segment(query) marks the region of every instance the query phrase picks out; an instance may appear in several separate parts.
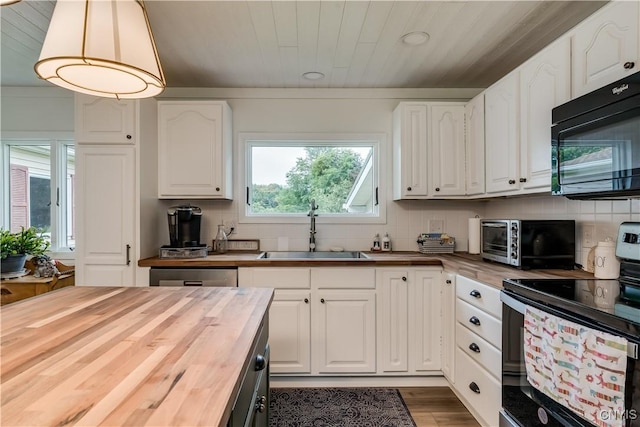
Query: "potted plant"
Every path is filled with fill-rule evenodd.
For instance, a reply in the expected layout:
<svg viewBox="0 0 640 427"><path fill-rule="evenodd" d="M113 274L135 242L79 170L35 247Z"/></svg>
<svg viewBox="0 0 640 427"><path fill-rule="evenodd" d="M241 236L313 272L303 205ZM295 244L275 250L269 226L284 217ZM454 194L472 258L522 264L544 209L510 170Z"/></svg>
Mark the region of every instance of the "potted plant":
<svg viewBox="0 0 640 427"><path fill-rule="evenodd" d="M1 261L0 270L2 273L22 271L28 255L43 255L50 246L49 240L33 226L26 229L23 226L20 232L12 233L8 230L0 229L0 245Z"/></svg>

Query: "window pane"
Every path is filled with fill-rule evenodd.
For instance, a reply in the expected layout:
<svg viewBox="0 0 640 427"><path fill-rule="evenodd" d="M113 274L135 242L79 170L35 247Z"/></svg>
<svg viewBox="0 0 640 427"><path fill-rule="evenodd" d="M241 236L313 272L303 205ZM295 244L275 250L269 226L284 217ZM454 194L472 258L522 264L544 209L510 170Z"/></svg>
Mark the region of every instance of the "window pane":
<svg viewBox="0 0 640 427"><path fill-rule="evenodd" d="M313 143L299 144L281 143L256 143L250 145L251 202L249 215L308 214L310 202L313 198L319 207L317 211L322 214L372 214L374 208L373 145L353 144L348 143L332 145Z"/></svg>
<svg viewBox="0 0 640 427"><path fill-rule="evenodd" d="M11 223L10 228L12 232L20 231L21 227L35 226L49 234L51 229L50 202L50 188L51 176L50 147L46 145L25 145L23 146L10 146L9 155L10 170L11 170L9 191L10 197L10 215Z"/></svg>

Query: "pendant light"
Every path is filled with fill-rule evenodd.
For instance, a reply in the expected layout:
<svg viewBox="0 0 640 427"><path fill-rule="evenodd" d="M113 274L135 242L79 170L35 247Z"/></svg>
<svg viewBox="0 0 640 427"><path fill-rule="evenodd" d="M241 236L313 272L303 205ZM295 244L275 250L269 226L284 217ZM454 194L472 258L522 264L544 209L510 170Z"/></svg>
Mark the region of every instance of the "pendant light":
<svg viewBox="0 0 640 427"><path fill-rule="evenodd" d="M143 0L57 0L39 59L34 68L39 77L61 87L75 91L96 96L116 98L143 98L155 96L161 93L166 85Z"/></svg>

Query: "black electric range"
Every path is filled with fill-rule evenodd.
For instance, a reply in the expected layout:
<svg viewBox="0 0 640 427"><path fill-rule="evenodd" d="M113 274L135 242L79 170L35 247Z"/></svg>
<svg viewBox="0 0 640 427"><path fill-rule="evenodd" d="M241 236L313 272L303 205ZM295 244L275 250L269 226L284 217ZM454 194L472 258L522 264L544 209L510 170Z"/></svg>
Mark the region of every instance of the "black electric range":
<svg viewBox="0 0 640 427"><path fill-rule="evenodd" d="M592 279L507 279L502 283L506 293L513 293L538 302L546 306L555 308L582 319L597 323L616 334L625 332L636 338L640 335L640 302L635 301L634 293L615 292L621 288L620 280Z"/></svg>

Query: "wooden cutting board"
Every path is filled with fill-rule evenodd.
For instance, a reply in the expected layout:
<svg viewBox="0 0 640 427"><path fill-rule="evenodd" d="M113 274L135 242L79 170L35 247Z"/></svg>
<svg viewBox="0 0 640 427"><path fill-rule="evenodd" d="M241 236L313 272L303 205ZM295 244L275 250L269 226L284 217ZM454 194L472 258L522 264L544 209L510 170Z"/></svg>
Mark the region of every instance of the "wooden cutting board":
<svg viewBox="0 0 640 427"><path fill-rule="evenodd" d="M252 344L269 308L273 295L273 289L223 288L158 288L68 287L3 307L1 313L0 347L2 358L0 369L1 426L125 425L146 426L225 426L242 380L240 376L248 364Z"/></svg>

